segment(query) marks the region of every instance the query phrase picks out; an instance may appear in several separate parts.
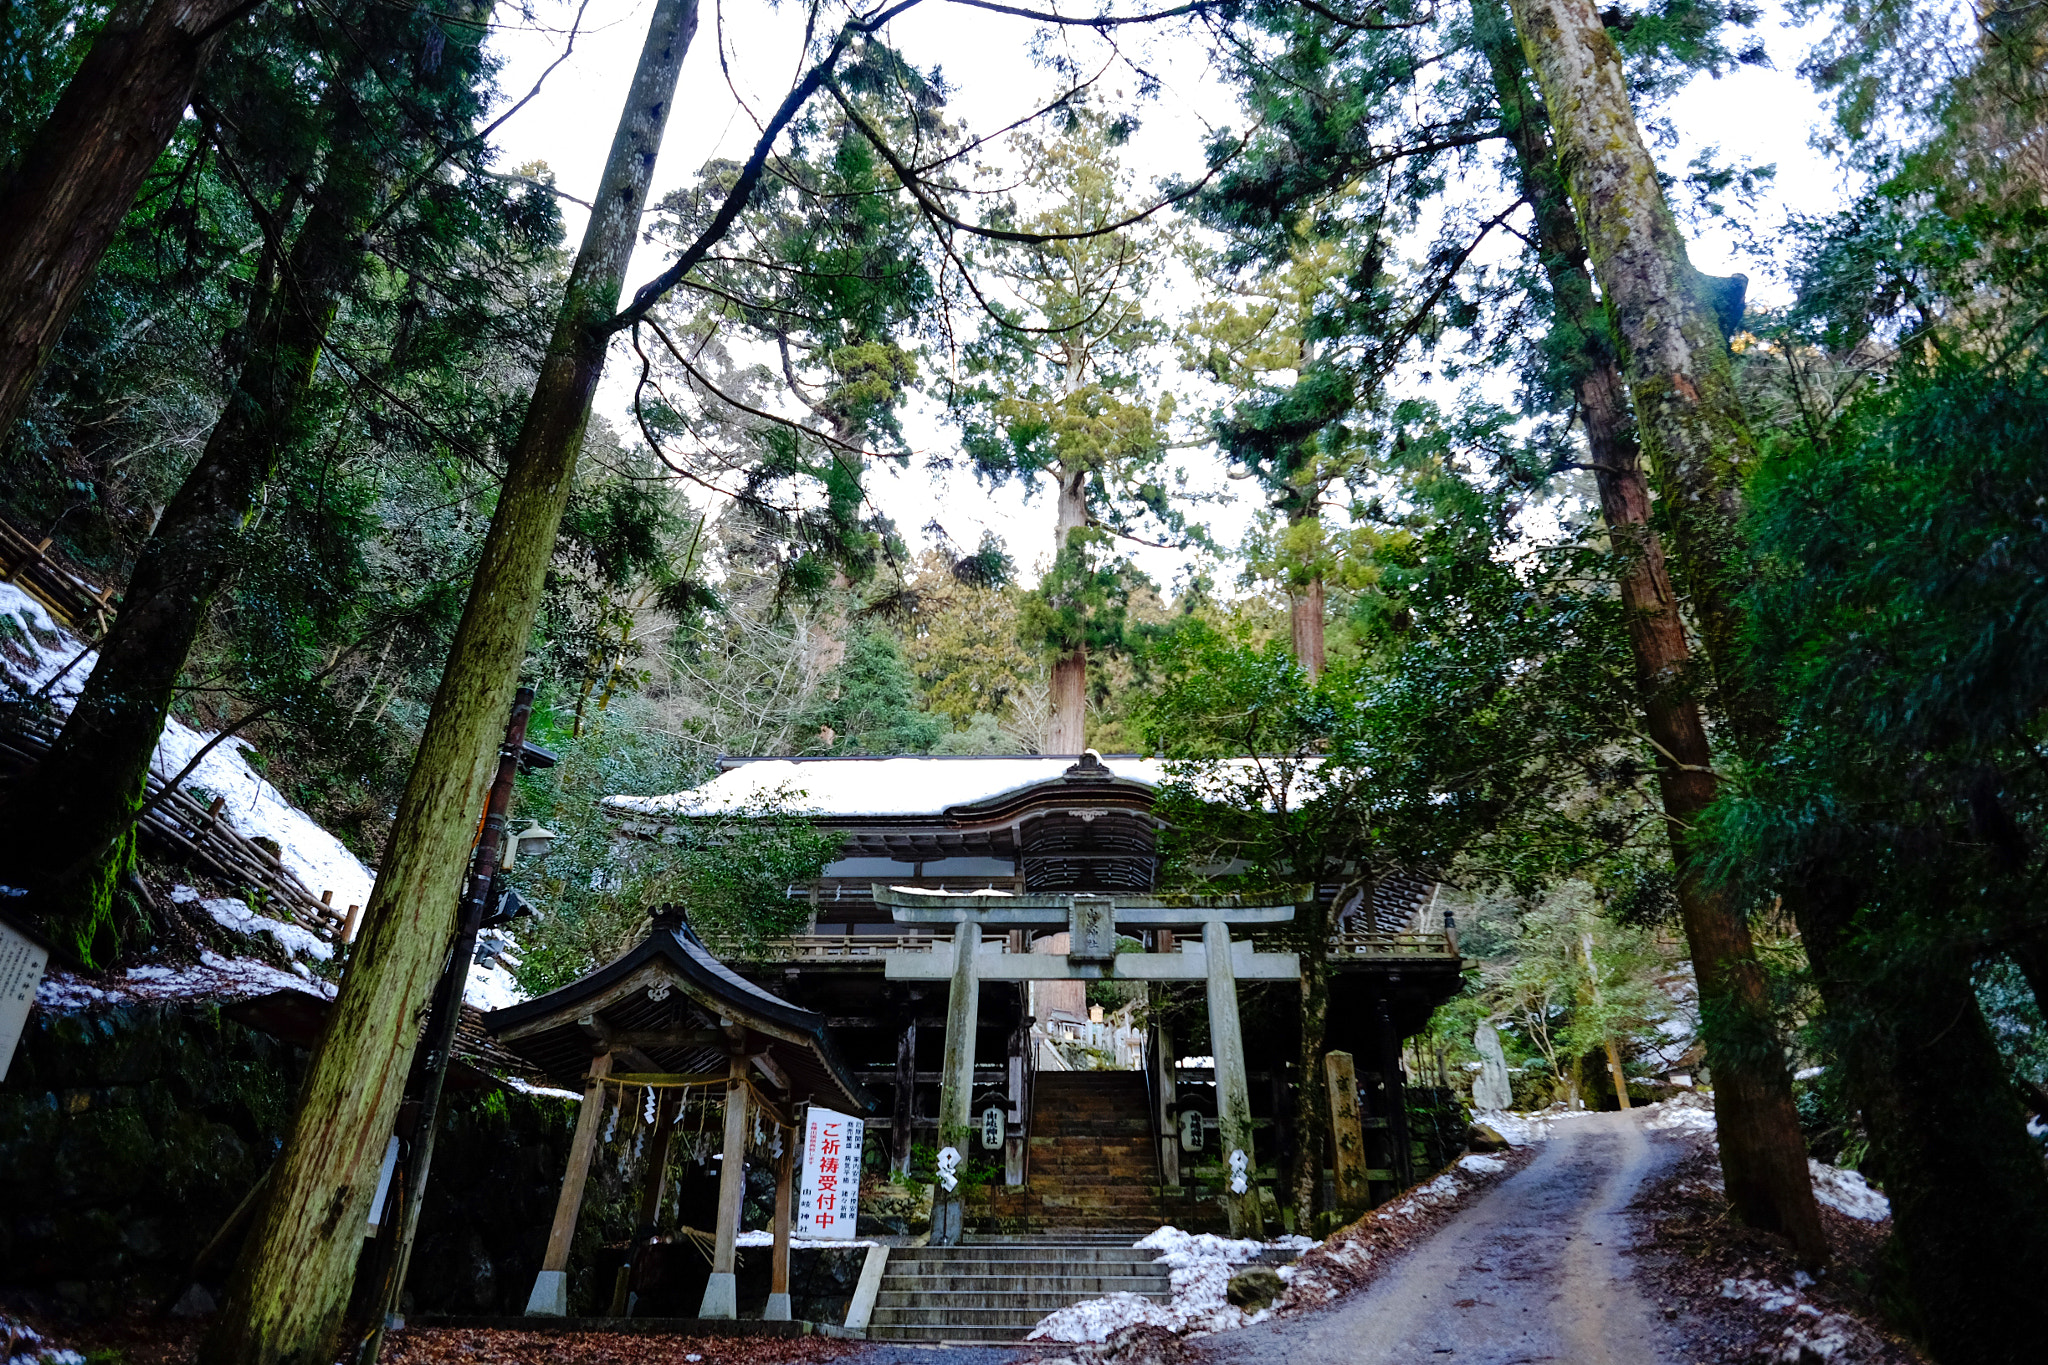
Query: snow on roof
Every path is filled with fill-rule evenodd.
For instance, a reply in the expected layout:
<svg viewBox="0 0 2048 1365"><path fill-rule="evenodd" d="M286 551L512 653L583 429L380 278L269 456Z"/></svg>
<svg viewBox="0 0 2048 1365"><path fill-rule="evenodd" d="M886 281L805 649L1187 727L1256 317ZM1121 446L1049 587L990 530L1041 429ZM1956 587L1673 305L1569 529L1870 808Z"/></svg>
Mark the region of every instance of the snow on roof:
<svg viewBox="0 0 2048 1365"><path fill-rule="evenodd" d="M901 757L764 759L736 762L707 783L688 791L658 796L616 795L602 803L615 811L645 814L730 814L777 806L817 816L894 816L935 814L955 806L985 801L1024 788L1060 780L1075 761L1071 756ZM1160 760L1118 756L1101 760L1108 775L1156 787L1166 779L1166 764Z"/></svg>
<svg viewBox="0 0 2048 1365"><path fill-rule="evenodd" d="M253 769L237 740L230 739L211 750L184 783L225 798L224 817L243 836L273 838L280 844L282 862L315 894L331 889L337 910L350 904L367 905L374 876L340 841L295 807ZM30 693L48 686L50 698L58 709L67 712L98 659L66 630L34 599L15 584L0 583L0 612L27 626L26 639L10 630L0 635L0 660L14 683ZM211 737L169 718L152 765L160 778L178 774Z"/></svg>

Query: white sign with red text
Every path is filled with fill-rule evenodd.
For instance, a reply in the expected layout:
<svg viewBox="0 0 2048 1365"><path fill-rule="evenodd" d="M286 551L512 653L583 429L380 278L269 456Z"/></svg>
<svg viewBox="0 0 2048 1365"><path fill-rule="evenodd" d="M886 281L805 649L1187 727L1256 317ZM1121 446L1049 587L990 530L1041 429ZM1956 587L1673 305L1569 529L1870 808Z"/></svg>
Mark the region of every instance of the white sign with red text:
<svg viewBox="0 0 2048 1365"><path fill-rule="evenodd" d="M809 1110L797 1203L795 1237L820 1239L851 1239L855 1236L865 1123L862 1119L815 1107Z"/></svg>

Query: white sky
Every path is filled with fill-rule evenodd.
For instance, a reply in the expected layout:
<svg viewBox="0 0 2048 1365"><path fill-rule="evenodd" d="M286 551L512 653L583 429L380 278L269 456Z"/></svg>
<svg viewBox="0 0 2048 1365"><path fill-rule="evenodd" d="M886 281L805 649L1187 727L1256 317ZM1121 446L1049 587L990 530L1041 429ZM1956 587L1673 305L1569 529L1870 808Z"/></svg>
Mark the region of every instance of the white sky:
<svg viewBox="0 0 2048 1365"><path fill-rule="evenodd" d="M1787 211L1820 212L1840 202L1844 187L1836 168L1807 144L1823 116L1818 99L1794 71L1808 44L1773 2L1758 30L1776 69L1743 68L1718 80L1699 78L1667 110L1681 137L1677 148L1654 149L1666 171L1681 174L1702 146L1717 146L1725 161L1777 164L1776 189L1765 200L1759 223L1774 226ZM650 202L682 184L706 159L743 156L798 69L803 7L752 0L723 0L724 72L720 66L719 0L704 0L702 23L685 65ZM652 9L652 0L589 0L573 52L535 98L496 134L505 167L545 161L566 193L587 200L595 188ZM929 0L897 21L888 37L921 69L938 65L955 89L949 115L977 133L992 130L1026 113L1054 89L1052 75L1032 64L1025 50L1034 27L1025 21ZM917 548L926 522L936 518L962 548L972 548L984 528L996 531L1027 571L1050 543L1052 508L1044 495L1027 502L1018 486L988 491L962 471L943 476L917 468L877 471L871 494ZM1213 78L1196 43L1126 37L1127 47L1165 86L1126 155L1142 179L1202 170L1201 144L1209 126L1242 123L1227 90ZM503 29L492 40L507 62L499 81L510 99L524 95L561 51L577 5L556 0L533 0L532 23ZM1693 238L1693 262L1708 274L1749 273L1752 298L1782 299L1764 264L1739 255L1732 233L1707 225ZM916 406L906 416L906 432L919 453L951 449L952 435L927 406ZM615 357L598 408L627 431L625 369ZM1226 543L1241 536L1255 509L1242 502L1203 513ZM1137 562L1165 587L1186 567L1181 554L1140 548ZM643 245L632 262L628 291L662 268L663 252ZM1081 34L1072 49L1087 70L1100 64L1103 48ZM1107 90L1130 92L1135 84L1128 67L1112 66L1102 81ZM581 237L583 211L563 204L571 246ZM1207 474L1215 465L1191 450L1185 462ZM1175 311L1180 301L1166 298L1160 311Z"/></svg>

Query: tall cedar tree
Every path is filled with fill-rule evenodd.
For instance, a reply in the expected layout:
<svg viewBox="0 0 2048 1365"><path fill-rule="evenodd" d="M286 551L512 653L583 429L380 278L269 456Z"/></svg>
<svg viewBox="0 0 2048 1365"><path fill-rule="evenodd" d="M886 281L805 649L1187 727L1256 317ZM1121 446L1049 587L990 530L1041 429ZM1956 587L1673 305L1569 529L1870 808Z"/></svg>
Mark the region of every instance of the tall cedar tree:
<svg viewBox="0 0 2048 1365"><path fill-rule="evenodd" d="M146 175L182 119L196 81L232 24L258 6L259 0L131 0L113 12L41 130L0 189L0 439L5 437L25 410L38 378L102 256L129 210Z"/></svg>
<svg viewBox="0 0 2048 1365"><path fill-rule="evenodd" d="M1147 406L1143 390L1142 351L1158 339L1158 326L1144 313L1147 290L1158 268L1156 232L1145 227L1103 232L1133 213L1127 176L1117 156L1120 126L1098 114L1083 112L1057 141L1019 138L1025 187L1045 201L1037 212L1020 215L1023 231L1103 234L994 251L988 264L1022 304L1016 311L997 307L972 360L980 378L956 399L966 416L966 448L985 478L1048 477L1056 495L1054 558L1025 623L1052 655L1053 752L1078 753L1084 746L1090 651L1115 643L1121 624L1122 577L1103 561L1102 544L1127 505L1163 517L1167 506L1158 471L1171 399Z"/></svg>
<svg viewBox="0 0 2048 1365"><path fill-rule="evenodd" d="M1694 966L1707 997L1732 998L1740 1009L1761 1013L1768 1007L1743 906L1731 890L1704 879L1697 827L1717 788L1687 642L1658 536L1650 524L1650 497L1609 324L1592 292L1586 250L1551 144L1542 106L1531 95L1519 42L1497 0L1474 0L1475 37L1486 53L1523 190L1535 213L1536 239L1558 333L1574 342L1564 358L1584 428L1627 616L1646 732L1654 743L1659 794L1669 825L1680 909ZM1818 1263L1826 1250L1803 1164L1804 1152L1781 1059L1712 1027L1705 1037L1717 1086L1717 1118L1724 1183L1746 1221L1789 1233L1805 1259ZM1789 1149L1794 1166L1783 1152L1759 1151L1760 1144Z"/></svg>
<svg viewBox="0 0 2048 1365"><path fill-rule="evenodd" d="M1667 202L1637 125L1619 53L1587 0L1514 0L1514 19L1553 128L1557 150L1594 272L1620 342L1622 365L1648 452L1673 520L1696 618L1717 678L1719 703L1736 733L1754 743L1765 720L1737 662L1735 602L1746 557L1739 535L1739 478L1754 452L1730 369L1724 336ZM1818 1265L1827 1255L1783 1051L1777 1042L1763 970L1753 956L1742 917L1730 911L1687 918L1705 1024L1717 1057L1717 1129L1729 1197L1745 1222L1789 1236L1802 1259Z"/></svg>
<svg viewBox="0 0 2048 1365"><path fill-rule="evenodd" d="M333 1360L360 1242L335 1230L362 1226L415 1044L420 1018L452 934L469 836L537 613L542 584L611 334L605 325L616 310L684 56L697 29L697 0L659 0L577 258L425 730L346 977L315 1052L291 1133L274 1169L262 1213L243 1248L224 1307L201 1351L211 1365L324 1364Z"/></svg>

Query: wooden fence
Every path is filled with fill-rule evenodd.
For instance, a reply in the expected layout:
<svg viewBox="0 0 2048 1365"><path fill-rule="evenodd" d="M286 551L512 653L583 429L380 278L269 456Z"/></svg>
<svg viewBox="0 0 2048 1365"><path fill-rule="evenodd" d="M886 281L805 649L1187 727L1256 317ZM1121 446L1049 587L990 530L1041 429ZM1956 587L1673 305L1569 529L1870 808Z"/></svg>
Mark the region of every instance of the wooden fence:
<svg viewBox="0 0 2048 1365"><path fill-rule="evenodd" d="M113 588L96 588L54 555L50 537L32 538L0 519L0 581L14 583L42 604L60 623L82 635L103 636L112 615Z"/></svg>
<svg viewBox="0 0 2048 1365"><path fill-rule="evenodd" d="M208 805L181 788L158 801L141 820L141 835L159 851L230 886L244 889L261 913L306 927L330 940L342 941L356 907L333 907L312 890L270 850L233 828L224 815L226 797L217 797ZM0 771L13 776L39 762L50 746L51 735L34 729L0 730ZM165 784L159 774L149 773L147 797L156 798Z"/></svg>

